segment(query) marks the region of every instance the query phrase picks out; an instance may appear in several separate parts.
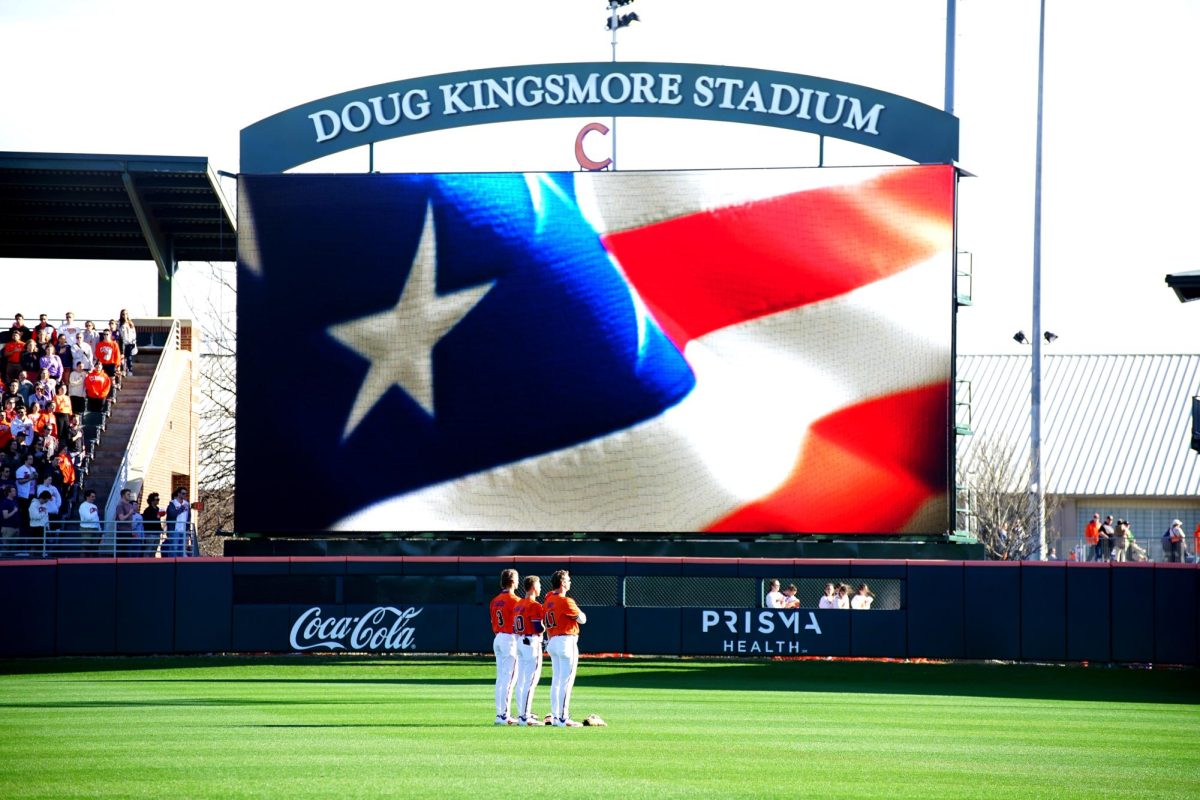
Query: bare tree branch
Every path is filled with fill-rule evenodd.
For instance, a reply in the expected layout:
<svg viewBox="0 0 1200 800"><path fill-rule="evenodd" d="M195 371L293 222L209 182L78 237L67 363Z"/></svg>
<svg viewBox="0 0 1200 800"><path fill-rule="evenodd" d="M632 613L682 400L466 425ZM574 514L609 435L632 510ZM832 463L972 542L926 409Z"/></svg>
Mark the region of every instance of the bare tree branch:
<svg viewBox="0 0 1200 800"><path fill-rule="evenodd" d="M961 510L955 526L973 532L985 547L989 558L1004 560L1021 560L1037 556L1039 543L1036 537L1036 514L1028 490L1031 466L1017 458L1013 447L991 439L980 439L972 443L969 471L960 463L956 484L967 492L965 510ZM1054 538L1052 521L1061 501L1057 497L1047 496L1043 524L1047 540ZM960 509L965 507L960 497Z"/></svg>

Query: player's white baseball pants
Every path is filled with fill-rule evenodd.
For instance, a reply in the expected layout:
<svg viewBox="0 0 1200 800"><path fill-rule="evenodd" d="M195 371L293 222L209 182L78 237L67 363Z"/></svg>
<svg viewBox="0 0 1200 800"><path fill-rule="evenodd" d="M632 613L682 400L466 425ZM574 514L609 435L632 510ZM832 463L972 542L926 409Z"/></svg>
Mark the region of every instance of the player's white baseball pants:
<svg viewBox="0 0 1200 800"><path fill-rule="evenodd" d="M510 633L497 633L494 639L493 648L496 659L497 671L495 691L496 716L508 720L514 684L516 679L517 661L517 637Z"/></svg>
<svg viewBox="0 0 1200 800"><path fill-rule="evenodd" d="M551 706L552 715L557 719L569 719L569 704L578 665L578 635L559 635L552 638L547 647L552 663Z"/></svg>
<svg viewBox="0 0 1200 800"><path fill-rule="evenodd" d="M518 637L517 642L518 665L516 683L517 714L521 717L531 717L534 694L541 675L543 658L542 649L542 637L540 636Z"/></svg>

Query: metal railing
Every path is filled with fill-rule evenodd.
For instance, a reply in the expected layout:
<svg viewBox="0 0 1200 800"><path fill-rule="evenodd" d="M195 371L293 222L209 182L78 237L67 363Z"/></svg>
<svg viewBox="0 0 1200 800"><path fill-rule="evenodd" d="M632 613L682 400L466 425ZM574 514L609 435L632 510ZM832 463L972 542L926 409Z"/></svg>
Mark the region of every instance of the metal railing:
<svg viewBox="0 0 1200 800"><path fill-rule="evenodd" d="M0 558L56 559L71 558L152 558L195 557L200 555L198 541L194 523L187 523L181 528L174 522L163 523L169 529L161 533L153 531L116 530L114 522L102 522L98 528L84 528L77 522L52 521L44 531L34 534L23 532L13 536L0 537Z"/></svg>

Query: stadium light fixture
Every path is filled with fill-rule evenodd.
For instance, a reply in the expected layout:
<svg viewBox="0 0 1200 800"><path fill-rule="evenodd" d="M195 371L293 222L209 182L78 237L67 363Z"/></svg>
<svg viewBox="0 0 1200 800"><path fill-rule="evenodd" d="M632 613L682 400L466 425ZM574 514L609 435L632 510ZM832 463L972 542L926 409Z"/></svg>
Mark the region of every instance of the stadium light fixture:
<svg viewBox="0 0 1200 800"><path fill-rule="evenodd" d="M618 15L618 9L630 4L635 0L608 0L607 5L609 15L605 28L611 32L612 62L617 63L617 31L621 28L627 27L633 22L641 20L636 12ZM611 131L612 135L611 142L611 169L616 171L617 147L616 115L612 119Z"/></svg>
<svg viewBox="0 0 1200 800"><path fill-rule="evenodd" d="M1031 343L1023 330L1019 330L1012 337L1018 344L1027 345Z"/></svg>
<svg viewBox="0 0 1200 800"><path fill-rule="evenodd" d="M1043 337L1048 344L1052 344L1058 338L1058 335L1050 331L1046 331L1043 335Z"/></svg>

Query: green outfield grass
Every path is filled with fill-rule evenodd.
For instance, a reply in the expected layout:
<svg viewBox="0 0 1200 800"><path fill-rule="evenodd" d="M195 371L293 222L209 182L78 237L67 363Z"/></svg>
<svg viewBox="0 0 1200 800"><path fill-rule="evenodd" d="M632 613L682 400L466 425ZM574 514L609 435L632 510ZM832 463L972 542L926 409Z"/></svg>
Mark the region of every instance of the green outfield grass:
<svg viewBox="0 0 1200 800"><path fill-rule="evenodd" d="M509 796L568 797L945 798L1200 797L1200 673L1194 670L1146 670L1012 665L658 660L584 660L577 685L572 715L601 714L610 728L493 728L491 663L481 659L298 657L294 658L96 659L0 662L0 798L46 797L460 797L487 800ZM538 693L537 710L548 708L548 673Z"/></svg>

